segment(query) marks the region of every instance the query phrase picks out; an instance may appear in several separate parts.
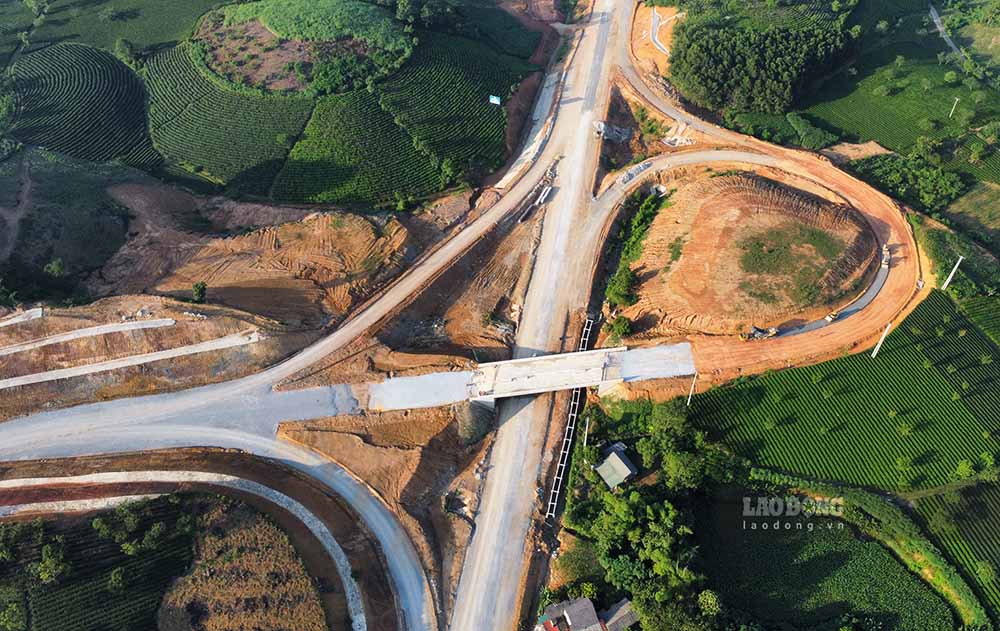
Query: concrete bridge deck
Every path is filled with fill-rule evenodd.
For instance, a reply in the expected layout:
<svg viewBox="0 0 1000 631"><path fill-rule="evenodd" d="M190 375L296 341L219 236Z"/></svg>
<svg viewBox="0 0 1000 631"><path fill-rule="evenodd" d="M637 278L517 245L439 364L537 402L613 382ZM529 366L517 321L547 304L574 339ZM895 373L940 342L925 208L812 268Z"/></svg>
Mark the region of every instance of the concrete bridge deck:
<svg viewBox="0 0 1000 631"><path fill-rule="evenodd" d="M476 370L436 373L412 377L392 378L370 386L368 408L374 410L388 410L433 407L469 400L491 401L497 399L594 386L604 389L617 383L694 375L695 367L690 344L686 343L631 350L623 347L525 358L479 365Z"/></svg>

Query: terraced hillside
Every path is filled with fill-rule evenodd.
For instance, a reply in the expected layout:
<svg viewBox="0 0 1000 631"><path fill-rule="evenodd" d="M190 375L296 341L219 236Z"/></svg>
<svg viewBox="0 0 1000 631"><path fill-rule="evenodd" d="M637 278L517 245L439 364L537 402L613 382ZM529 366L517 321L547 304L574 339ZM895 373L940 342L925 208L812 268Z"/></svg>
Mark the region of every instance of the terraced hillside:
<svg viewBox="0 0 1000 631"><path fill-rule="evenodd" d="M416 146L442 162L449 159L459 169L498 168L503 161L505 154L504 133L506 121L504 108L489 104L489 95L507 97L530 68L524 61L497 52L484 44L467 39L427 32L421 35L421 43L411 59L401 70L380 86L381 104L414 139Z"/></svg>
<svg viewBox="0 0 1000 631"><path fill-rule="evenodd" d="M415 148L413 140L379 105L376 97L364 90L347 94L327 97L319 101L302 137L292 150L283 168L276 178L272 193L277 198L308 202L390 202L397 191L410 195L423 195L439 188L440 175L429 157Z"/></svg>
<svg viewBox="0 0 1000 631"><path fill-rule="evenodd" d="M147 83L150 93L150 129L154 144L164 156L209 180L234 187L241 191L266 194L272 180L281 167L290 147L305 126L313 106L311 99L251 95L224 90L201 74L193 64L188 45L182 45L152 56L147 65Z"/></svg>
<svg viewBox="0 0 1000 631"><path fill-rule="evenodd" d="M22 110L14 125L13 134L17 139L77 158L102 162L120 157L132 165L150 168L157 166L160 160L149 139L146 120L146 92L142 80L127 66L108 53L90 47L72 44L59 44L22 57L14 68Z"/></svg>

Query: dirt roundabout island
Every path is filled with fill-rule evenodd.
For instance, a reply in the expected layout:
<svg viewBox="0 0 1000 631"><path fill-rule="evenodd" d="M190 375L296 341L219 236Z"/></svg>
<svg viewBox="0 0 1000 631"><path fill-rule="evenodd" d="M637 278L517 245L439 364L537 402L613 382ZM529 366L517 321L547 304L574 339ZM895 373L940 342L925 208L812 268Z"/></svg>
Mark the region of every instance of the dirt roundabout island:
<svg viewBox="0 0 1000 631"><path fill-rule="evenodd" d="M861 212L825 194L791 185L794 179L779 172L757 173L736 169L722 172L706 170L670 173L664 183L673 194L650 226L640 259L631 266L638 279L637 302L622 312L633 322L633 332L639 337L661 337L691 333L736 334L752 326L762 327L795 325L818 319L852 301L866 286L879 263L876 237Z"/></svg>

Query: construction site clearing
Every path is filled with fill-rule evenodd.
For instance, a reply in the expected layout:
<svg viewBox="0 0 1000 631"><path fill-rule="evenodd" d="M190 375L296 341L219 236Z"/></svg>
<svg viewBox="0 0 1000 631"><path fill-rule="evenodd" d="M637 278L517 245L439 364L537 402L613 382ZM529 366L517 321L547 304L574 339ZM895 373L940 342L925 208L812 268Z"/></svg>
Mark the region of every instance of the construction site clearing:
<svg viewBox="0 0 1000 631"><path fill-rule="evenodd" d="M595 133L602 138L600 162L594 183L594 193L598 197L621 177L628 178L633 169L642 167L641 163L649 158L659 155L709 147L716 144L710 137L683 122L677 121L646 105L644 101L620 74L614 76L606 120L595 123Z"/></svg>
<svg viewBox="0 0 1000 631"><path fill-rule="evenodd" d="M278 323L252 314L214 305L195 305L157 296L125 296L103 299L86 306L44 310L43 315L0 328L0 393L0 421L31 412L124 396L174 390L241 377L262 369L311 341L316 333L290 331ZM133 358L138 361L156 354L176 354L171 358L87 374L107 364L126 363ZM43 381L26 385L15 385L32 377ZM80 376L44 381L69 372ZM246 343L225 343L236 338L246 339Z"/></svg>
<svg viewBox="0 0 1000 631"><path fill-rule="evenodd" d="M636 303L615 314L627 316L634 324L629 342L663 340L690 334L739 335L752 327L781 329L817 320L845 306L869 285L880 260L876 239L863 216L841 200L820 197L815 187L808 188L789 174L772 169L748 169L735 165L707 169L685 168L660 174L661 189L671 192L668 202L650 225L641 257L631 267L639 279Z"/></svg>

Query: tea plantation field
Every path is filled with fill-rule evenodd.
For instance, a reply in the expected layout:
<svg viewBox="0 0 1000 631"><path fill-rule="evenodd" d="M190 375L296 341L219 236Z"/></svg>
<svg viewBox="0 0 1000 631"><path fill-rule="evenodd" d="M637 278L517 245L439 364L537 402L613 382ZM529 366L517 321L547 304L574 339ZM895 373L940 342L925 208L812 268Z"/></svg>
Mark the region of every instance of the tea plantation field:
<svg viewBox="0 0 1000 631"><path fill-rule="evenodd" d="M180 42L192 34L198 19L204 12L225 2L221 0L172 0L165 2L158 0L133 0L127 3L117 2L113 0L51 0L46 19L32 34L32 47L39 47L61 42L76 42L110 50L119 38L126 39L139 48L144 48Z"/></svg>
<svg viewBox="0 0 1000 631"><path fill-rule="evenodd" d="M877 360L864 353L817 365L766 375L732 386L714 389L694 399L694 420L729 445L762 465L805 476L891 490L937 486L951 480L960 460L976 460L981 452L1000 453L1000 395L995 386L1000 378L999 350L943 293L935 292L889 336Z"/></svg>
<svg viewBox="0 0 1000 631"><path fill-rule="evenodd" d="M821 631L835 631L841 628L840 618L847 614L870 615L882 621L884 629L921 631L954 628L953 617L948 605L931 588L903 566L889 551L876 541L857 537L851 525L832 519L805 520L802 530L774 531L744 529L739 498L729 501L721 498L700 510L695 528L701 558L697 569L707 575L727 606L751 613L758 620L778 628L806 628Z"/></svg>
<svg viewBox="0 0 1000 631"><path fill-rule="evenodd" d="M142 81L132 70L109 53L90 47L72 44L59 44L20 58L14 69L22 110L12 130L13 136L24 142L45 147L80 159L100 161L122 158L136 166L155 168L160 162L147 134L146 111L146 92Z"/></svg>
<svg viewBox="0 0 1000 631"><path fill-rule="evenodd" d="M413 140L379 105L376 97L365 91L326 97L319 101L302 137L292 150L274 184L273 194L277 198L308 202L389 202L397 191L405 191L412 195L422 195L438 189L440 176L429 157L415 148Z"/></svg>
<svg viewBox="0 0 1000 631"><path fill-rule="evenodd" d="M247 191L265 195L271 181L279 170L292 143L303 130L313 109L313 100L304 98L267 97L224 90L201 74L193 63L186 44L154 55L147 64L147 83L150 94L150 129L154 144L164 156L206 178L224 184L244 185Z"/></svg>
<svg viewBox="0 0 1000 631"><path fill-rule="evenodd" d="M522 60L496 52L487 45L472 40L427 32L422 34L421 44L409 62L396 74L380 86L381 104L414 139L417 147L440 161L449 160L457 167L464 168L468 166L495 169L502 164L505 154L505 110L488 102L490 94L506 98L531 68Z"/></svg>
<svg viewBox="0 0 1000 631"><path fill-rule="evenodd" d="M989 575L989 570L981 566L988 563L994 570L1000 567L1000 487L994 483L984 483L960 490L920 498L916 503L918 513L942 549L961 566L972 583L977 585L995 616L1000 615L1000 583Z"/></svg>

